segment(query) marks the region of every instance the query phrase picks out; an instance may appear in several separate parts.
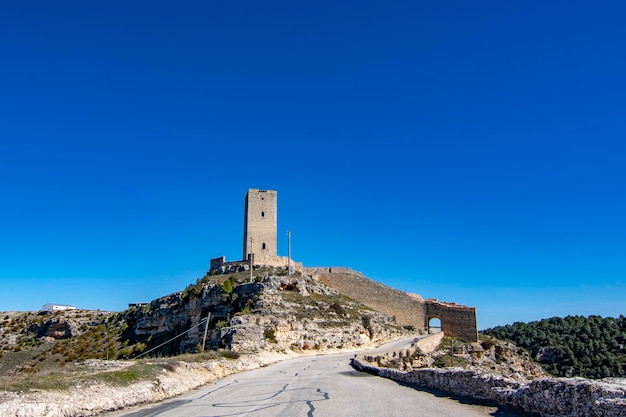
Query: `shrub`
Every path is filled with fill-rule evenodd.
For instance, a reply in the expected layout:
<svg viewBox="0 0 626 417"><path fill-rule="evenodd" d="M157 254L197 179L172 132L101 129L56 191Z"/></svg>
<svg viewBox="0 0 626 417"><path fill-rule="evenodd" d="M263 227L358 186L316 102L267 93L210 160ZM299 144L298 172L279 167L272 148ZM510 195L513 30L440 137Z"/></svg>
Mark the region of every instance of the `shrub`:
<svg viewBox="0 0 626 417"><path fill-rule="evenodd" d="M335 302L331 304L330 309L335 312L339 315L341 316L345 316L346 315L346 311L345 310L341 305L336 302Z"/></svg>
<svg viewBox="0 0 626 417"><path fill-rule="evenodd" d="M433 366L439 368L448 367L450 363L450 359L449 356L445 355L442 355L438 356L434 359Z"/></svg>
<svg viewBox="0 0 626 417"><path fill-rule="evenodd" d="M496 343L494 338L483 338L485 339L481 340L481 345L485 350L489 350L494 347Z"/></svg>
<svg viewBox="0 0 626 417"><path fill-rule="evenodd" d="M374 334L374 332L371 323L371 316L367 315L364 315L360 318L362 318L362 323L364 328L369 332L370 336Z"/></svg>
<svg viewBox="0 0 626 417"><path fill-rule="evenodd" d="M235 314L236 315L246 315L251 314L251 310L249 306L250 305L246 305L242 310Z"/></svg>
<svg viewBox="0 0 626 417"><path fill-rule="evenodd" d="M237 352L231 350L227 350L222 352L221 351L222 356L229 359L238 359L240 356L241 355Z"/></svg>
<svg viewBox="0 0 626 417"><path fill-rule="evenodd" d="M229 280L231 279L228 279L224 281L220 287L221 290L223 294L225 294L229 295L232 293L233 289L232 282Z"/></svg>
<svg viewBox="0 0 626 417"><path fill-rule="evenodd" d="M275 330L271 328L267 329L266 329L264 333L264 337L270 342L272 343L276 343L277 342L275 336Z"/></svg>

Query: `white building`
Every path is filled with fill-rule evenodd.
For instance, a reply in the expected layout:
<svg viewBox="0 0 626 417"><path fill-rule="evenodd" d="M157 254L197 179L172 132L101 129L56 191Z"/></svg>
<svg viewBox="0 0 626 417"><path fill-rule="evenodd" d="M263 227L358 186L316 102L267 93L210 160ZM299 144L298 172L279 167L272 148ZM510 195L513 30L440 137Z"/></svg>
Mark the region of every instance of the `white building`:
<svg viewBox="0 0 626 417"><path fill-rule="evenodd" d="M43 305L41 311L47 311L51 312L69 310L74 310L77 308L76 307L68 305L64 305L48 303Z"/></svg>

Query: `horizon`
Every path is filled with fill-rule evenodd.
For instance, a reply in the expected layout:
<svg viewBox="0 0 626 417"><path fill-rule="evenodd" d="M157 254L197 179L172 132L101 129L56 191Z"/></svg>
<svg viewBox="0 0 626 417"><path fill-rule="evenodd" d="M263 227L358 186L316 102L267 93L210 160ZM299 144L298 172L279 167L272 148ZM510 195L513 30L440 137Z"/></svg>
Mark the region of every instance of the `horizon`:
<svg viewBox="0 0 626 417"><path fill-rule="evenodd" d="M292 259L307 266L347 266L385 285L422 296L477 307L478 329L570 315L618 317L625 312L626 276L626 101L626 58L623 51L625 5L620 2L550 4L531 2L520 4L484 3L360 2L293 4L287 2L216 4L193 1L182 5L136 1L102 4L7 4L0 17L1 51L6 61L0 69L0 196L0 311L33 311L48 303L114 311L184 289L207 271L211 257L240 258L244 196L249 187L278 191L278 253L286 256L287 230L292 232Z"/></svg>

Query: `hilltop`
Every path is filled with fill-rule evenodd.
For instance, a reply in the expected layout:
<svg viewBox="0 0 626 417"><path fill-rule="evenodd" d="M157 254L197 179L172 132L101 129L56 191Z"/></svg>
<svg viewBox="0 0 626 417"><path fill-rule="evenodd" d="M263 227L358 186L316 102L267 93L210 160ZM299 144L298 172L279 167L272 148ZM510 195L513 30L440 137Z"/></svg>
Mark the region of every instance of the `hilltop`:
<svg viewBox="0 0 626 417"><path fill-rule="evenodd" d="M202 342L204 326L200 326L201 320L210 314L210 323L207 336L207 347L233 350L239 352L273 351L282 352L289 350L293 351L356 348L392 339L408 333L411 327L398 325L393 318L368 307L301 273L296 273L289 276L284 268L263 267L254 270L252 276L248 270L217 275L208 274L181 292L162 297L140 308L130 309L121 315L127 326L121 336L130 346L145 345L146 350L157 346L189 329L189 332L175 342L167 344L158 349L159 354L191 353L197 350Z"/></svg>

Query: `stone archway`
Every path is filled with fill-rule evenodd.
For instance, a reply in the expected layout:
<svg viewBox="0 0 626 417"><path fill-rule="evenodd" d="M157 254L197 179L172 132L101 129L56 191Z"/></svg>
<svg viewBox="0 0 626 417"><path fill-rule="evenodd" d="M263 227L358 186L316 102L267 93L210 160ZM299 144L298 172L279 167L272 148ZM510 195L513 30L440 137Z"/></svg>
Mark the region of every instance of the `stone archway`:
<svg viewBox="0 0 626 417"><path fill-rule="evenodd" d="M427 330L428 334L432 334L441 332L442 330L442 325L441 320L439 317L433 316L428 318L428 323Z"/></svg>
<svg viewBox="0 0 626 417"><path fill-rule="evenodd" d="M478 336L475 308L460 305L452 303L439 302L435 300L425 300L426 313L425 318L429 319L425 324L427 329L432 318L439 318L441 322L441 331L448 336L456 337L467 342L478 342Z"/></svg>

